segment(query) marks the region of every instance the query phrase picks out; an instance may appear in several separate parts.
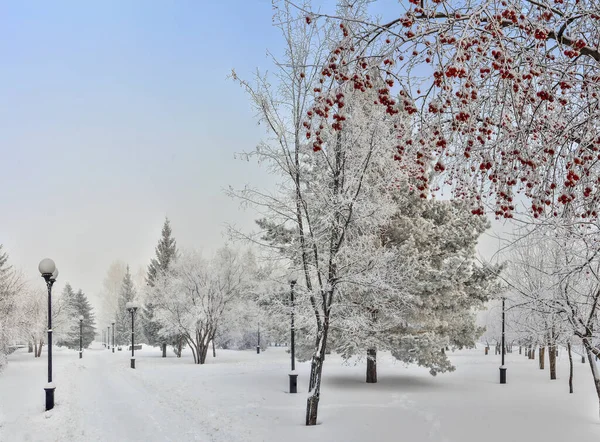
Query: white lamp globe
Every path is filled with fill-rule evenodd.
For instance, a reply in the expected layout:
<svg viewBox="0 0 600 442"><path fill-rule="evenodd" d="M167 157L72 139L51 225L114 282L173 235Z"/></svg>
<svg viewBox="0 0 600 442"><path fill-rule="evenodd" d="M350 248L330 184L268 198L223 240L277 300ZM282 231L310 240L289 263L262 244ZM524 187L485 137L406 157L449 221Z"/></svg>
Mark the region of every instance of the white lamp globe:
<svg viewBox="0 0 600 442"><path fill-rule="evenodd" d="M49 258L45 258L39 263L38 268L38 269L42 275L51 275L55 272L56 268L56 266L53 260Z"/></svg>

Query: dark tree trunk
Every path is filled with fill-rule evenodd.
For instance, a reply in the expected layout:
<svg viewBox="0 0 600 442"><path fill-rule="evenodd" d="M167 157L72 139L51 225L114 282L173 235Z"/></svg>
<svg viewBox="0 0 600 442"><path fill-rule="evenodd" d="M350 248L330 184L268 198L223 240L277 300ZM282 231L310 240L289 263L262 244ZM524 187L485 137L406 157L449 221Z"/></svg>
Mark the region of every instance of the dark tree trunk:
<svg viewBox="0 0 600 442"><path fill-rule="evenodd" d="M541 346L539 350L539 367L542 371L544 369L545 355L545 347L543 347Z"/></svg>
<svg viewBox="0 0 600 442"><path fill-rule="evenodd" d="M367 352L367 359L366 382L368 383L377 383L377 376L376 349L368 349Z"/></svg>
<svg viewBox="0 0 600 442"><path fill-rule="evenodd" d="M41 355L42 350L43 346L43 341L41 338L37 346L37 353L36 357L40 357Z"/></svg>
<svg viewBox="0 0 600 442"><path fill-rule="evenodd" d="M486 346L485 349L485 355L488 355L489 347Z"/></svg>
<svg viewBox="0 0 600 442"><path fill-rule="evenodd" d="M519 346L519 354L522 354L522 346Z"/></svg>
<svg viewBox="0 0 600 442"><path fill-rule="evenodd" d="M212 350L213 358L216 357L216 353L214 339L212 341Z"/></svg>
<svg viewBox="0 0 600 442"><path fill-rule="evenodd" d="M167 357L167 345L168 344L164 343L162 345L162 357L165 358Z"/></svg>
<svg viewBox="0 0 600 442"><path fill-rule="evenodd" d="M569 342L568 341L567 346L569 361L569 365L570 369L569 374L569 393L573 393L573 362L571 350L571 343Z"/></svg>
<svg viewBox="0 0 600 442"><path fill-rule="evenodd" d="M313 386L314 390L312 395L307 399L306 424L308 426L316 425L317 423L318 406L320 397L320 391L322 375L323 363L325 354L329 322L329 317L327 312L324 314L322 327L320 331L317 335L317 350L313 356L314 370L314 382Z"/></svg>
<svg viewBox="0 0 600 442"><path fill-rule="evenodd" d="M587 338L583 338L583 343L587 354L588 360L592 373L595 387L599 401L599 407L600 405L600 375L598 372L597 364L596 366L594 359L594 354L592 350L592 345L588 342Z"/></svg>
<svg viewBox="0 0 600 442"><path fill-rule="evenodd" d="M34 358L37 358L38 356L38 346L37 341L34 341Z"/></svg>
<svg viewBox="0 0 600 442"><path fill-rule="evenodd" d="M311 369L309 379L309 386L308 390L310 393L313 389L315 385L316 371L316 365L317 365L315 360L314 357L311 361ZM315 348L318 348L319 342L319 334L317 334L317 340L316 338Z"/></svg>
<svg viewBox="0 0 600 442"><path fill-rule="evenodd" d="M556 380L556 347L554 343L552 343L549 347L549 352L550 374L550 379L552 380Z"/></svg>
<svg viewBox="0 0 600 442"><path fill-rule="evenodd" d="M34 351L33 348L33 344L30 340L28 343L28 353L32 353Z"/></svg>

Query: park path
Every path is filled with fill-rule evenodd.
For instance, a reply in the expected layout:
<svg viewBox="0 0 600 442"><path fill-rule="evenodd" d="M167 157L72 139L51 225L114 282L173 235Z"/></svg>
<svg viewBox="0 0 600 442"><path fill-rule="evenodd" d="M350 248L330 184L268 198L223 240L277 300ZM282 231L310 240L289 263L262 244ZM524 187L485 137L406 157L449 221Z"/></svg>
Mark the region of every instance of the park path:
<svg viewBox="0 0 600 442"><path fill-rule="evenodd" d="M78 359L75 352L55 352L54 380L56 384L56 408L43 414L43 388L46 366L45 355L31 364L31 355L25 353L8 366L11 382L0 386L3 394L0 400L0 441L160 441L196 441L213 440L208 433L189 421L189 414L175 409L169 398L169 391L156 390L144 382L138 371L129 367L129 356L126 351L113 353L96 344L85 351L83 359ZM40 439L38 425L46 427L50 430Z"/></svg>

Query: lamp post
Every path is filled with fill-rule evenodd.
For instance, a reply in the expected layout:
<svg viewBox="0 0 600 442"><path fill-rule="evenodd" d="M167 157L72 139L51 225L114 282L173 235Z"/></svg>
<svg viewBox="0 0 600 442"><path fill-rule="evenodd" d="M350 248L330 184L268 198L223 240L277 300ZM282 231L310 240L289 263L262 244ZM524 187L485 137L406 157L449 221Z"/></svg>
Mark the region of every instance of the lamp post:
<svg viewBox="0 0 600 442"><path fill-rule="evenodd" d="M260 319L258 322L257 339L257 345L256 350L257 354L260 354Z"/></svg>
<svg viewBox="0 0 600 442"><path fill-rule="evenodd" d="M289 393L297 393L297 374L295 371L295 338L294 315L294 288L297 282L297 277L294 273L288 277L288 281L290 285L291 314L291 371L289 375Z"/></svg>
<svg viewBox="0 0 600 442"><path fill-rule="evenodd" d="M48 384L44 387L45 393L46 410L50 410L54 408L54 396L55 386L52 380L52 326L51 299L52 287L58 275L58 270L53 260L46 258L39 263L38 268L47 285L48 295L48 365Z"/></svg>
<svg viewBox="0 0 600 442"><path fill-rule="evenodd" d="M135 370L135 358L134 347L135 343L134 334L134 317L135 313L139 307L137 303L132 301L126 303L126 308L131 314L131 353L132 351L131 358L131 368Z"/></svg>
<svg viewBox="0 0 600 442"><path fill-rule="evenodd" d="M115 350L115 331L114 329L115 323L113 320L112 325L112 351L114 354Z"/></svg>
<svg viewBox="0 0 600 442"><path fill-rule="evenodd" d="M500 384L506 384L506 372L507 368L504 366L505 362L505 296L502 299L502 324L501 347L501 356L500 379Z"/></svg>
<svg viewBox="0 0 600 442"><path fill-rule="evenodd" d="M80 325L80 344L79 357L81 360L82 356L82 333L83 323L84 317L82 316L79 317Z"/></svg>
<svg viewBox="0 0 600 442"><path fill-rule="evenodd" d="M107 330L106 334L107 340L107 349L111 350L110 349L110 326L111 325L107 326Z"/></svg>

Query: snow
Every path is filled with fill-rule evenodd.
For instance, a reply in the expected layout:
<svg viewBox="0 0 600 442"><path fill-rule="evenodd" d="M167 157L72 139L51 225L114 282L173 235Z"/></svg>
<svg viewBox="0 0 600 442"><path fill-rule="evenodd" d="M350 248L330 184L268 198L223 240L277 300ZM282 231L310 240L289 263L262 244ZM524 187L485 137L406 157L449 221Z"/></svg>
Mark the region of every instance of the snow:
<svg viewBox="0 0 600 442"><path fill-rule="evenodd" d="M130 355L126 352L111 352L95 343L80 360L75 350L55 349L53 354L56 407L50 412L43 411L47 364L45 353L37 360L23 348L9 357L9 364L0 375L0 441L325 441L393 441L486 442L531 440L588 442L600 438L597 400L588 364L575 357L574 394L568 394L568 362L566 351L559 352L558 380L550 382L548 370L540 371L536 362L516 353L506 355L507 385L499 385L500 356L484 355L483 349L449 352L457 371L432 377L426 369L396 363L389 355L381 354L378 361L378 384L365 384L365 363L344 364L338 355L327 355L317 427L304 427L304 421L309 364L297 363L299 394L288 394L289 355L284 348L272 347L258 355L253 351L217 351L217 358L208 357L205 366L194 365L188 352L180 360L171 355L163 360L159 348L145 348L137 353L136 370L129 368Z"/></svg>

